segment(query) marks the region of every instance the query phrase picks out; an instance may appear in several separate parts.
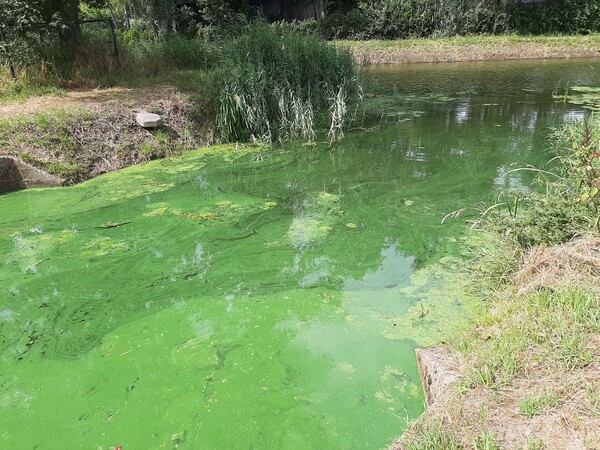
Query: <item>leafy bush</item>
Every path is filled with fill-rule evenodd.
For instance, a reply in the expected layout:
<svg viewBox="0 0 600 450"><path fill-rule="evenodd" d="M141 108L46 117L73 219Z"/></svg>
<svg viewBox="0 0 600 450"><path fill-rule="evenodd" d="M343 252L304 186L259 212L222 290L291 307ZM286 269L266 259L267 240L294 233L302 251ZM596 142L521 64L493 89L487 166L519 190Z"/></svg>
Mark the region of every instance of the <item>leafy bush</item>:
<svg viewBox="0 0 600 450"><path fill-rule="evenodd" d="M346 13L339 11L334 12L320 22L320 32L323 37L327 39L369 39L375 37L372 33L371 29L374 21L369 12L361 9L353 9Z"/></svg>
<svg viewBox="0 0 600 450"><path fill-rule="evenodd" d="M525 34L583 33L600 31L600 0L548 0L543 3L521 3L511 0L501 0L493 2L481 0L370 0L361 3L361 7L344 12L336 11L320 22L320 32L326 39L392 39L414 37L432 37L470 34L514 32Z"/></svg>
<svg viewBox="0 0 600 450"><path fill-rule="evenodd" d="M300 21L294 20L289 22L283 21L276 21L271 23L270 26L275 29L279 33L289 33L308 34L321 35L322 27L321 22L313 19L308 19Z"/></svg>
<svg viewBox="0 0 600 450"><path fill-rule="evenodd" d="M550 34L561 33L565 34L592 32L600 31L600 0L549 0L544 3L516 4L509 4L506 9L511 18L510 28L524 34Z"/></svg>
<svg viewBox="0 0 600 450"><path fill-rule="evenodd" d="M346 13L338 12L333 13L321 23L321 32L326 38L333 39L343 38L350 39L389 39L413 37L447 36L472 32L495 32L504 31L506 24L506 16L489 7L487 2L476 0L459 0L450 2L445 0L370 0L360 8L352 10Z"/></svg>

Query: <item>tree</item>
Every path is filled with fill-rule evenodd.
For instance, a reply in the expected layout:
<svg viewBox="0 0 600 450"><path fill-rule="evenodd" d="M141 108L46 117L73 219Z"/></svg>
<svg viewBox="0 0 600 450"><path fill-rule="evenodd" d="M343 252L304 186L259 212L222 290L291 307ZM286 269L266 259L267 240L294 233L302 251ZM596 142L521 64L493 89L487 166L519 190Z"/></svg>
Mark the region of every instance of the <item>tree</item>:
<svg viewBox="0 0 600 450"><path fill-rule="evenodd" d="M6 31L10 30L14 32L20 33L28 29L35 23L41 21L41 12L38 3L39 2L22 0L0 0L0 11L2 11L2 15L0 15L0 27L4 28Z"/></svg>
<svg viewBox="0 0 600 450"><path fill-rule="evenodd" d="M2 11L0 18L0 62L8 63L10 67L12 76L15 77L14 68L14 64L26 62L31 58L33 54L31 48L26 39L27 31L31 29L35 24L41 21L41 12L36 2L24 0L0 0L0 11Z"/></svg>
<svg viewBox="0 0 600 450"><path fill-rule="evenodd" d="M80 28L77 22L79 18L80 4L80 0L39 0L43 21L57 27L60 40L69 47L72 47L77 41L80 34Z"/></svg>

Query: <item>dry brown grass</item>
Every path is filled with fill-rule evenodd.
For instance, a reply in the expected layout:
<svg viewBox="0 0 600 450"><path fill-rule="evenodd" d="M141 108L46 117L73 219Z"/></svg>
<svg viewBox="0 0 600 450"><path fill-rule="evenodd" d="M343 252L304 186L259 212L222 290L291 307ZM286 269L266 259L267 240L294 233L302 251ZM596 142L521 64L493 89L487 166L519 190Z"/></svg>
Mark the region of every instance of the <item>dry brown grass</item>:
<svg viewBox="0 0 600 450"><path fill-rule="evenodd" d="M419 429L438 427L448 436L454 437L464 449L484 449L478 443L484 435L492 436L494 445L501 449L600 450L600 365L594 364L587 367L566 372L562 371L546 376L532 375L516 379L508 386L496 389L478 387L462 393L456 391L444 401L433 405L412 429L390 446L389 450L403 450L416 448L434 450L446 450L435 446L427 446L419 436ZM541 395L548 395L556 398L556 404L545 409L529 418L521 412L523 402Z"/></svg>
<svg viewBox="0 0 600 450"><path fill-rule="evenodd" d="M13 118L38 114L46 114L60 109L73 108L98 109L104 105L108 108L117 105L134 109L138 108L171 98L174 94L174 90L171 86L160 85L151 87L130 89L124 88L92 89L82 89L69 91L66 96L48 96L32 97L23 102L15 101L0 105L0 121Z"/></svg>
<svg viewBox="0 0 600 450"><path fill-rule="evenodd" d="M512 449L527 448L529 442L536 439L539 447L547 449L591 450L600 448L600 418L597 401L593 396L600 388L600 369L596 366L565 373L561 372L551 376L541 377L534 376L515 380L509 387L495 390L480 387L469 391L461 396L457 396L434 413L435 422L445 424L446 430L459 438L464 448L475 448L475 442L484 433L495 436L494 442L501 448ZM525 416L521 411L521 406L524 401L544 394L557 398L556 404L531 417Z"/></svg>
<svg viewBox="0 0 600 450"><path fill-rule="evenodd" d="M600 238L596 237L578 238L564 245L552 247L535 247L526 254L521 267L514 276L513 280L518 290L518 293L522 295L540 288L556 288L566 284L583 286L600 294Z"/></svg>

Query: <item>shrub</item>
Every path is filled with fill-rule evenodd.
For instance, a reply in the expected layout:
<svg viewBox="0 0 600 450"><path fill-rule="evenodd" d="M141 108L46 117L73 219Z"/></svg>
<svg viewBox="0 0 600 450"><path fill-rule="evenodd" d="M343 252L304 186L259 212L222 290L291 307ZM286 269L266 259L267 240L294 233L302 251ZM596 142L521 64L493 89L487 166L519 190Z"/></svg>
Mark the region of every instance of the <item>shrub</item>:
<svg viewBox="0 0 600 450"><path fill-rule="evenodd" d="M334 12L321 21L320 26L320 32L323 37L327 39L369 39L375 37L372 31L372 26L374 20L369 10L353 9L346 13L339 11Z"/></svg>
<svg viewBox="0 0 600 450"><path fill-rule="evenodd" d="M600 31L600 0L549 0L544 3L514 4L508 4L506 8L511 18L511 29L526 34L577 33Z"/></svg>
<svg viewBox="0 0 600 450"><path fill-rule="evenodd" d="M584 33L600 31L600 0L548 0L543 3L522 3L511 0L500 0L493 2L481 0L370 0L362 3L360 7L346 12L336 11L320 23L320 34L329 39L392 39L412 37L429 37L471 34L515 32L525 34Z"/></svg>
<svg viewBox="0 0 600 450"><path fill-rule="evenodd" d="M288 33L309 34L318 35L322 35L322 27L321 22L313 19L309 19L300 21L294 20L289 22L283 21L276 21L271 23L270 26L276 30L279 34Z"/></svg>

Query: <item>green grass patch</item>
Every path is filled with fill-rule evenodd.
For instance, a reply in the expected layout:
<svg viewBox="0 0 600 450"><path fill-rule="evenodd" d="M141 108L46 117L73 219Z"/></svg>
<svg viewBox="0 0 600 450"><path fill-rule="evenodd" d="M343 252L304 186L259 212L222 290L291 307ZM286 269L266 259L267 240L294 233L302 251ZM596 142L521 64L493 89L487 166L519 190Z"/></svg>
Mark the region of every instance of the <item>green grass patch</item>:
<svg viewBox="0 0 600 450"><path fill-rule="evenodd" d="M462 450L463 448L458 438L455 434L448 431L441 425L433 424L417 424L411 431L410 439L403 443L403 450Z"/></svg>
<svg viewBox="0 0 600 450"><path fill-rule="evenodd" d="M589 344L592 336L600 333L600 301L595 295L580 288L566 287L552 291L548 290L529 294L524 297L518 297L509 292L478 320L476 330L471 332L458 343L459 348L473 362L466 381L470 387L481 386L492 388L509 384L515 377L532 370L547 375L561 371L567 371L588 366L593 360L593 350Z"/></svg>
<svg viewBox="0 0 600 450"><path fill-rule="evenodd" d="M17 102L21 102L31 97L46 96L52 96L61 97L67 95L67 91L58 87L32 84L27 82L12 82L7 80L3 81L0 75L0 104L17 101Z"/></svg>
<svg viewBox="0 0 600 450"><path fill-rule="evenodd" d="M500 450L500 446L495 442L496 438L496 434L493 433L487 430L486 430L478 436L473 444L474 450Z"/></svg>
<svg viewBox="0 0 600 450"><path fill-rule="evenodd" d="M530 418L538 415L542 415L559 404L559 397L554 393L545 393L547 394L536 395L528 397L522 400L519 405L519 411L521 415Z"/></svg>

